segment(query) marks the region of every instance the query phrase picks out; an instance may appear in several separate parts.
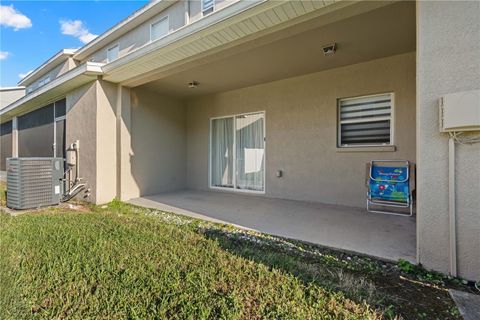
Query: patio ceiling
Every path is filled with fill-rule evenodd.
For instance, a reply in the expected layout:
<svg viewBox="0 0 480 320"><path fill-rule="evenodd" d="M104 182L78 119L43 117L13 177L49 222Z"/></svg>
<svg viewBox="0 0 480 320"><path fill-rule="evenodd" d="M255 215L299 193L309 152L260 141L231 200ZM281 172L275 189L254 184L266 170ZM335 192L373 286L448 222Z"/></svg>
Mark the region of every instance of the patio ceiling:
<svg viewBox="0 0 480 320"><path fill-rule="evenodd" d="M144 85L158 92L179 97L190 97L239 88L362 62L403 53L415 51L416 46L415 29L415 2L406 1L395 3L341 19L340 11L353 9L348 7L321 17L294 26L253 41L230 48L209 57L188 63L167 72L163 71L149 78L156 78ZM322 46L336 41L338 48L336 54L331 56L323 56ZM194 89L189 89L187 83L193 80L198 81L200 85ZM144 84L146 79L131 83L132 86ZM334 22L325 25L325 20Z"/></svg>

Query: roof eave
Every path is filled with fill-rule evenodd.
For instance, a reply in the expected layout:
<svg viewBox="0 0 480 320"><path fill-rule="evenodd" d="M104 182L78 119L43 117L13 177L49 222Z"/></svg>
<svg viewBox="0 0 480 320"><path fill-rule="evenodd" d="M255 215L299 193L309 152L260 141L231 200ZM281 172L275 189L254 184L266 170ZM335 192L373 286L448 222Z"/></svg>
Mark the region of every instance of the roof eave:
<svg viewBox="0 0 480 320"><path fill-rule="evenodd" d="M21 80L18 83L19 86L27 86L32 83L43 75L47 72L53 67L73 56L77 49L62 49L49 59L34 70Z"/></svg>
<svg viewBox="0 0 480 320"><path fill-rule="evenodd" d="M0 116L2 119L7 121L13 117L36 109L42 106L57 97L63 95L64 97L66 92L67 86L70 90L90 81L94 81L98 76L103 74L102 68L103 64L99 63L88 62L71 70L44 86L12 103L1 110L0 111Z"/></svg>

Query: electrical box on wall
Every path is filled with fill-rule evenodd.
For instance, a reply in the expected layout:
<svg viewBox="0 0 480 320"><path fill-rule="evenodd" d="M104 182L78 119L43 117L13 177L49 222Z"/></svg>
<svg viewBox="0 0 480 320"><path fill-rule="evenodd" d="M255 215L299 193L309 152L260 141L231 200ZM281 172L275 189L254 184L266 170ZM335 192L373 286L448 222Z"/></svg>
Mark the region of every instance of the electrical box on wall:
<svg viewBox="0 0 480 320"><path fill-rule="evenodd" d="M440 131L443 132L451 132L458 131L456 132L469 131L480 131L480 90L475 90L469 91L448 94L441 97L439 103L439 109Z"/></svg>

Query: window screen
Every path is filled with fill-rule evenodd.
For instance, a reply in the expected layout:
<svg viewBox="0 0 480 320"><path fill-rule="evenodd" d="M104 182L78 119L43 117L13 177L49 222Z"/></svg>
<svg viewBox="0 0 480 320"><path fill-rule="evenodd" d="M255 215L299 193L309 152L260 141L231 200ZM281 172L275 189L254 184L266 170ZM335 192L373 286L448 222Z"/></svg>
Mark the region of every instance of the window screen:
<svg viewBox="0 0 480 320"><path fill-rule="evenodd" d="M18 151L20 157L51 157L53 154L54 132L54 112L53 103L47 106L31 112L18 118Z"/></svg>
<svg viewBox="0 0 480 320"><path fill-rule="evenodd" d="M214 5L215 1L213 0L202 0L202 11L203 15L206 15L214 11Z"/></svg>
<svg viewBox="0 0 480 320"><path fill-rule="evenodd" d="M393 144L391 135L392 129L392 93L372 96L344 99L339 100L339 147L358 146L385 145Z"/></svg>
<svg viewBox="0 0 480 320"><path fill-rule="evenodd" d="M169 30L169 22L168 17L163 18L157 22L153 23L151 26L151 41L153 41L162 37L168 34Z"/></svg>
<svg viewBox="0 0 480 320"><path fill-rule="evenodd" d="M55 104L55 118L61 117L66 115L66 99L61 99L63 100L56 101Z"/></svg>

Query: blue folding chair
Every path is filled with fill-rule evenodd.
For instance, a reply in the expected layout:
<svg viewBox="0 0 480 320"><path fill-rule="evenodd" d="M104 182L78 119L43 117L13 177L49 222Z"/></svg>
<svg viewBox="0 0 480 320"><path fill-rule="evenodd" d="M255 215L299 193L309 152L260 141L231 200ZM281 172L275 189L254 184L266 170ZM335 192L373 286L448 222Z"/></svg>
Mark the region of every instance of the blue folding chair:
<svg viewBox="0 0 480 320"><path fill-rule="evenodd" d="M372 212L408 216L413 216L413 190L414 186L411 171L411 165L409 161L403 160L372 160L369 164L367 183L367 211ZM384 208L408 208L408 212L401 212L401 210L389 210Z"/></svg>

